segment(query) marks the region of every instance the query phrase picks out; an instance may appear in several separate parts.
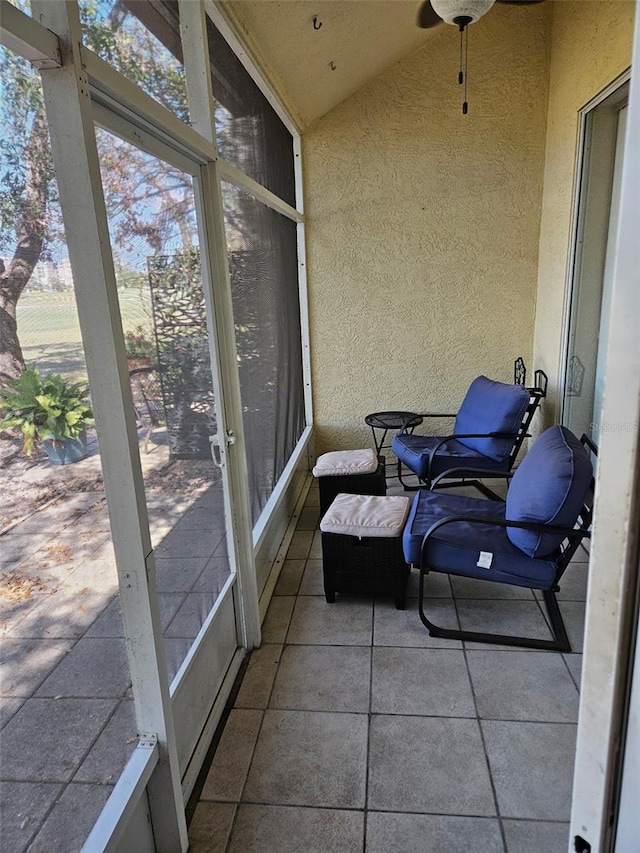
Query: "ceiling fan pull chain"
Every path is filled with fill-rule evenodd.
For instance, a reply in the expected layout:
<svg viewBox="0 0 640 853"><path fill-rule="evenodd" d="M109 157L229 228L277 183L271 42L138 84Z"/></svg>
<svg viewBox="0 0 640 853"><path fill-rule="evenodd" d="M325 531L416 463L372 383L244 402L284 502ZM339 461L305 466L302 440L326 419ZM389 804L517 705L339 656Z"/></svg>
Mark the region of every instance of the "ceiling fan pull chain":
<svg viewBox="0 0 640 853"><path fill-rule="evenodd" d="M468 35L469 29L467 26L464 31L465 37L464 62L464 99L462 107L462 112L465 116L468 112L467 90L468 68Z"/></svg>
<svg viewBox="0 0 640 853"><path fill-rule="evenodd" d="M460 28L460 45L459 68L460 68L459 73L458 79L459 85L463 84L464 80L463 63L463 30L464 29Z"/></svg>

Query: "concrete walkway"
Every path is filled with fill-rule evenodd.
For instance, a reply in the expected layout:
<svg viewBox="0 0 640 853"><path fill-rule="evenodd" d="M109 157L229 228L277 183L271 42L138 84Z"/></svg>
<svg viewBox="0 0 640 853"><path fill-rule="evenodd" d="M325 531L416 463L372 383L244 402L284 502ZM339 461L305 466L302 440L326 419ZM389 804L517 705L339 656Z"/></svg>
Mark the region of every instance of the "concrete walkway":
<svg viewBox="0 0 640 853"><path fill-rule="evenodd" d="M2 560L0 682L2 853L73 853L79 851L136 744L136 725L120 608L117 578L104 491L99 489L56 497L0 535ZM154 550L169 679L173 678L228 574L221 485L217 470L210 461L168 463L167 447L156 443L148 455L141 452ZM45 478L100 474L100 461L96 446L88 458L71 466L34 465L25 474L35 486Z"/></svg>

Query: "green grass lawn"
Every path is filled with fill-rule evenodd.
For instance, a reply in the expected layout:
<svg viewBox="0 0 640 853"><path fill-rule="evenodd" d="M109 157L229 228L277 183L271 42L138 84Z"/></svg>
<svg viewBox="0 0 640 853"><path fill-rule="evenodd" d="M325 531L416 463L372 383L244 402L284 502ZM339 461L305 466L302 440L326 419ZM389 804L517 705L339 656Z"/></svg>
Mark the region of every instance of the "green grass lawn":
<svg viewBox="0 0 640 853"><path fill-rule="evenodd" d="M41 372L55 371L78 379L87 378L77 311L73 291L51 293L25 292L18 303L17 313L18 333L26 363L35 363ZM134 289L118 291L124 331L128 331L141 324L151 326L150 296L148 290Z"/></svg>

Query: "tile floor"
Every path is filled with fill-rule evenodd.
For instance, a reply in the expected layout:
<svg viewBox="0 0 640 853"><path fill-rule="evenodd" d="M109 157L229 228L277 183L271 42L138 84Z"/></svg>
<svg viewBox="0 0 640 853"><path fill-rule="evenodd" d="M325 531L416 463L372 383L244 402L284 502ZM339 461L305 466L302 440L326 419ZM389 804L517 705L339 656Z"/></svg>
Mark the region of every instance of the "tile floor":
<svg viewBox="0 0 640 853"><path fill-rule="evenodd" d="M588 557L583 551L567 572L559 598L574 652L569 655L430 638L417 614L417 572L411 574L406 611L396 611L392 601L338 596L334 605L324 602L317 488L312 487L263 626L263 645L253 653L218 746L190 826L191 853L356 853L468 853L567 853ZM529 591L433 577L428 586L431 610L441 622L473 628L481 618L490 618L498 631L523 633L523 628L548 635L539 602Z"/></svg>

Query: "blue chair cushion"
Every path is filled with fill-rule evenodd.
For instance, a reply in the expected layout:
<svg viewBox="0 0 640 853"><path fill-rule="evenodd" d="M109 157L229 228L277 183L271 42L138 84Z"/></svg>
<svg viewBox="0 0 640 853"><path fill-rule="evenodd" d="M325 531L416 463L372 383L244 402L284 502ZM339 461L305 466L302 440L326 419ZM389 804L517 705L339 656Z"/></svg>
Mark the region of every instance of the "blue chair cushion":
<svg viewBox="0 0 640 853"><path fill-rule="evenodd" d="M499 463L495 463L476 451L456 440L449 440L438 451L433 461L431 474L434 478L444 471L457 467L484 469L491 467L500 470L508 470L508 457ZM395 454L408 468L421 477L426 478L429 472L429 460L432 449L441 441L441 437L403 434L397 434L392 441L392 449Z"/></svg>
<svg viewBox="0 0 640 853"><path fill-rule="evenodd" d="M505 506L502 502L458 496L422 490L415 497L403 534L403 551L407 562L419 566L422 539L433 523L442 518L458 515L467 515L487 519L487 523L453 522L438 529L430 539L425 556L425 565L429 570L541 590L552 588L556 575L556 559L532 559L512 544L506 533L506 528L492 525L489 519L505 517ZM481 552L491 553L491 564L489 568L478 567Z"/></svg>
<svg viewBox="0 0 640 853"><path fill-rule="evenodd" d="M479 376L472 383L469 388L458 413L453 430L455 435L498 432L515 434L520 426L530 400L530 395L527 389L520 385L507 384L491 380L484 376ZM498 462L507 459L514 443L515 437L486 439L478 438L459 439L460 443Z"/></svg>
<svg viewBox="0 0 640 853"><path fill-rule="evenodd" d="M513 476L506 499L506 517L515 521L525 521L556 525L567 528L573 527L583 506L593 475L592 465L588 453L573 433L563 426L557 425L546 430L534 443ZM527 555L536 558L545 557L557 549L564 538L563 534L543 533L508 527L507 534L511 542Z"/></svg>

